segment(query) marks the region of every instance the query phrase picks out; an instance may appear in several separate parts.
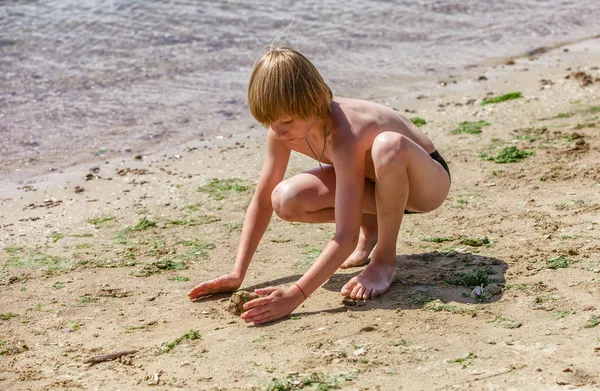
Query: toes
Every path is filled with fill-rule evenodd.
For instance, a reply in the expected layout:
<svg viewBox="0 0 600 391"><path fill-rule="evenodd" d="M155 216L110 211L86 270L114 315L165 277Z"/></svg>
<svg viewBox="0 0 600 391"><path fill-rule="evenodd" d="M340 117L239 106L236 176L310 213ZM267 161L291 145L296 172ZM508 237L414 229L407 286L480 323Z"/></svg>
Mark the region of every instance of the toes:
<svg viewBox="0 0 600 391"><path fill-rule="evenodd" d="M359 299L363 299L363 296L365 291L365 287L361 285L356 294L356 298Z"/></svg>
<svg viewBox="0 0 600 391"><path fill-rule="evenodd" d="M365 300L370 298L375 296L373 294L372 296L373 289L369 288L365 288L361 299Z"/></svg>
<svg viewBox="0 0 600 391"><path fill-rule="evenodd" d="M350 281L343 286L340 292L342 296L349 296L351 292L354 288L357 283L355 279L353 277Z"/></svg>
<svg viewBox="0 0 600 391"><path fill-rule="evenodd" d="M362 293L361 296L358 296L358 292L361 290L365 290L364 289L361 284L356 284L356 286L355 286L350 294L350 297L353 299L358 299L362 298Z"/></svg>

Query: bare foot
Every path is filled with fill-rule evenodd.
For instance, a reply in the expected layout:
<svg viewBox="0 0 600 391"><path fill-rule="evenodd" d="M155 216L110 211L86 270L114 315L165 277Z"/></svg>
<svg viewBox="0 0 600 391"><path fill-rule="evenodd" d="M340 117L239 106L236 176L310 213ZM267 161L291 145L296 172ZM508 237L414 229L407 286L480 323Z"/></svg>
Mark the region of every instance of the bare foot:
<svg viewBox="0 0 600 391"><path fill-rule="evenodd" d="M343 286L341 290L341 295L346 296L352 299L365 299L372 298L385 292L391 285L395 278L396 271L395 264L376 263L372 262L357 276L353 277L350 281Z"/></svg>
<svg viewBox="0 0 600 391"><path fill-rule="evenodd" d="M353 253L352 253L339 268L343 269L362 266L368 263L368 258L377 243L377 223L376 216L373 216L372 220L365 224L361 225L361 230L357 246Z"/></svg>
<svg viewBox="0 0 600 391"><path fill-rule="evenodd" d="M212 280L204 282L200 284L194 288L187 294L190 299L194 299L216 293L234 291L240 287L244 279L232 274L227 274Z"/></svg>

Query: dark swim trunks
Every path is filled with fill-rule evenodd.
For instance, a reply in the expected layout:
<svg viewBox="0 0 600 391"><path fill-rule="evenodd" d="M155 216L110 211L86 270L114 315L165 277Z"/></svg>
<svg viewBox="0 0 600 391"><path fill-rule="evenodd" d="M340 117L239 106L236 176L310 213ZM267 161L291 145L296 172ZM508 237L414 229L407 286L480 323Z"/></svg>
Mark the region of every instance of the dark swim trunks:
<svg viewBox="0 0 600 391"><path fill-rule="evenodd" d="M429 154L431 158L441 164L448 174L450 179L451 179L449 168L445 160L436 149L435 151L430 154Z"/></svg>
<svg viewBox="0 0 600 391"><path fill-rule="evenodd" d="M431 158L441 164L448 174L449 178L451 179L449 168L445 160L436 149L435 151L430 154L429 154ZM410 211L405 209L404 214L414 214L419 213L421 212L416 212Z"/></svg>

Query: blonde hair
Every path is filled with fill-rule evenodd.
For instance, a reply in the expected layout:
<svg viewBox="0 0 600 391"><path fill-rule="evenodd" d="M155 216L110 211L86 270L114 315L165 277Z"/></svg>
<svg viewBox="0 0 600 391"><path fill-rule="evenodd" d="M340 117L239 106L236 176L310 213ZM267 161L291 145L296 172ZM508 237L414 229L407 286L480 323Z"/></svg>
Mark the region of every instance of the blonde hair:
<svg viewBox="0 0 600 391"><path fill-rule="evenodd" d="M329 113L333 94L314 65L303 55L296 50L286 47L270 48L255 65L252 72L248 89L248 102L250 110L255 119L265 125L271 124L286 115L299 119L308 119L312 114L324 120Z"/></svg>

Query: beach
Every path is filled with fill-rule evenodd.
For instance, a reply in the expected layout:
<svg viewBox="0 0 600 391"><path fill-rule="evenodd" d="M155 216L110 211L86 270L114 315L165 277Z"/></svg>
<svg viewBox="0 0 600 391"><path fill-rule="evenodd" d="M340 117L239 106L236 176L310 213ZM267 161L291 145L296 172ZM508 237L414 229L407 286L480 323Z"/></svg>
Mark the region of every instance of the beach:
<svg viewBox="0 0 600 391"><path fill-rule="evenodd" d="M405 215L399 236L396 280L386 294L368 301L344 301L338 290L362 269L340 270L285 320L261 327L250 326L226 310L231 294L219 294L191 303L185 294L197 284L230 271L244 216L264 158L266 129L244 122L244 132L223 132L190 144L164 145L152 152L134 150L118 155L98 151L86 161L60 168L36 164L36 175L6 175L0 200L1 251L0 256L0 388L9 390L100 389L277 390L316 389L389 390L502 389L536 390L593 389L600 387L598 368L600 357L600 152L600 39L590 39L425 79L417 96L383 91L371 95L420 125L449 163L453 184L444 206L428 214ZM334 225L288 223L273 216L241 289L291 285L305 272L334 233ZM316 166L311 158L293 155L286 177ZM118 359L93 363L93 356L129 351ZM12 167L27 171L27 167L11 161Z"/></svg>

